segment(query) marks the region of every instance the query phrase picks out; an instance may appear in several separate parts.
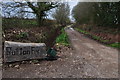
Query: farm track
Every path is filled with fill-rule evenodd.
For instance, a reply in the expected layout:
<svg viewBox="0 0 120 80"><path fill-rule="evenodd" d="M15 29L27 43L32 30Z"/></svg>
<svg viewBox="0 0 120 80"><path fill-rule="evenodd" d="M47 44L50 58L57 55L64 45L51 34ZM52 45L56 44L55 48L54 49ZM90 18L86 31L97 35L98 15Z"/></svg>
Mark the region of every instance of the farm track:
<svg viewBox="0 0 120 80"><path fill-rule="evenodd" d="M118 76L118 50L110 47L107 47L93 40L86 37L82 34L81 34L73 29L74 28L68 27L70 28L66 29L66 31L68 35L71 42L71 44L75 50L76 51L75 55L76 55L74 59L79 60L77 61L83 62L85 63L84 67L84 71L86 74L86 75L103 78L117 78Z"/></svg>

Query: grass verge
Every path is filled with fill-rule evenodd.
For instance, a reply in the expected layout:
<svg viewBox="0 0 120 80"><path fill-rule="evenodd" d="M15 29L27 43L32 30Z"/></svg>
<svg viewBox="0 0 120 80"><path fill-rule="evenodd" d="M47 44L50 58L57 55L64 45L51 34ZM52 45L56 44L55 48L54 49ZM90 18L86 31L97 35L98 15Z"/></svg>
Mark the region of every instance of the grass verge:
<svg viewBox="0 0 120 80"><path fill-rule="evenodd" d="M76 30L84 34L91 34L87 32L78 28L73 28Z"/></svg>
<svg viewBox="0 0 120 80"><path fill-rule="evenodd" d="M69 42L67 33L64 31L64 27L61 31L62 32L56 39L56 43L59 44L67 46L71 45L69 43Z"/></svg>
<svg viewBox="0 0 120 80"><path fill-rule="evenodd" d="M89 35L94 39L99 41L103 43L109 42L109 40L105 40L101 39L101 37L93 35L92 35L88 32L85 31L78 28L73 28L76 30L81 33L88 35ZM114 43L110 44L107 44L107 46L114 47L115 48L119 48L120 50L120 43Z"/></svg>
<svg viewBox="0 0 120 80"><path fill-rule="evenodd" d="M120 50L120 43L112 43L114 44L109 44L108 46L116 48L119 48Z"/></svg>

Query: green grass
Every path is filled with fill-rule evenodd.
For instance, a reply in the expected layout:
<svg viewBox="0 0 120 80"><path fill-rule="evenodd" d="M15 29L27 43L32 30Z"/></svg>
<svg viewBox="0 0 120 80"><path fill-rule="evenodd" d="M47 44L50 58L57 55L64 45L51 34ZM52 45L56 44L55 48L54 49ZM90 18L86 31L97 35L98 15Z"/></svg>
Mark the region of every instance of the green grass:
<svg viewBox="0 0 120 80"><path fill-rule="evenodd" d="M74 29L84 34L91 35L93 39L98 40L102 42L108 42L110 40L105 40L101 39L101 37L93 35L90 34L90 33L80 29L76 28Z"/></svg>
<svg viewBox="0 0 120 80"><path fill-rule="evenodd" d="M61 31L62 32L56 39L56 43L67 46L69 46L68 36L65 32L63 28Z"/></svg>
<svg viewBox="0 0 120 80"><path fill-rule="evenodd" d="M96 40L100 40L100 37L98 36L92 36L92 38Z"/></svg>
<svg viewBox="0 0 120 80"><path fill-rule="evenodd" d="M2 28L8 28L21 27L26 27L27 28L32 27L36 27L38 25L36 20L32 19L34 20L28 19L22 19L12 18L6 19L8 18L3 18L2 20L3 26L2 24Z"/></svg>
<svg viewBox="0 0 120 80"><path fill-rule="evenodd" d="M89 33L83 30L76 28L74 29L84 34L89 34Z"/></svg>
<svg viewBox="0 0 120 80"><path fill-rule="evenodd" d="M101 42L105 42L103 43L108 42L109 42L109 40L101 40Z"/></svg>
<svg viewBox="0 0 120 80"><path fill-rule="evenodd" d="M22 24L23 23L27 25L37 25L37 21L35 20L22 20Z"/></svg>
<svg viewBox="0 0 120 80"><path fill-rule="evenodd" d="M108 46L116 48L119 48L120 50L120 43L112 43L114 44L109 44Z"/></svg>
<svg viewBox="0 0 120 80"><path fill-rule="evenodd" d="M101 37L93 35L92 34L92 38L101 42L105 43L109 42L109 40L105 40L101 39Z"/></svg>

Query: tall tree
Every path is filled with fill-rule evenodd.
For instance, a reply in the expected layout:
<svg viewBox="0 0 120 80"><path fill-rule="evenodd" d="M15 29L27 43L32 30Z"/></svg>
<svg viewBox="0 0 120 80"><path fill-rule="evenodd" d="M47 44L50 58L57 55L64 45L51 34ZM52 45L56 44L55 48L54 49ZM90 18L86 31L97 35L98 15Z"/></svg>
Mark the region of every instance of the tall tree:
<svg viewBox="0 0 120 80"><path fill-rule="evenodd" d="M86 24L90 22L92 23L93 17L93 10L94 10L92 6L93 6L94 3L84 2L80 2L73 8L72 13L73 17L75 18L76 22L82 24Z"/></svg>
<svg viewBox="0 0 120 80"><path fill-rule="evenodd" d="M70 23L70 17L69 19L70 13L70 8L68 4L69 3L61 3L55 10L55 11L52 15L53 17L57 22L58 23L62 25L67 25L65 24Z"/></svg>
<svg viewBox="0 0 120 80"><path fill-rule="evenodd" d="M46 12L56 7L57 7L57 3L49 2L39 2L35 3L27 2L28 6L33 10L34 14L36 14L37 20L39 25L42 25L43 23L44 17L47 16Z"/></svg>
<svg viewBox="0 0 120 80"><path fill-rule="evenodd" d="M84 24L91 24L91 23L96 25L103 26L103 27L106 26L115 26L119 24L120 24L120 17L119 19L120 15L119 13L120 11L120 6L119 4L120 2L99 2L89 3L91 2L87 3L82 2L78 3L73 9L72 12L73 16L75 19L77 23Z"/></svg>

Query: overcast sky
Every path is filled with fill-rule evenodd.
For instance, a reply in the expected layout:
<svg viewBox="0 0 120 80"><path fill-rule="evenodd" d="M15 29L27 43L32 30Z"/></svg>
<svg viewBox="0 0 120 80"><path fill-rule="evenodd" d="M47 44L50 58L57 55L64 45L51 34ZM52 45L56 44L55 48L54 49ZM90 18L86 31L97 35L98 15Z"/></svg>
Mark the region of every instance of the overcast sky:
<svg viewBox="0 0 120 80"><path fill-rule="evenodd" d="M78 2L77 1L75 2L69 2L70 8L71 12L73 8L73 7L77 5ZM69 17L72 19L72 16Z"/></svg>
<svg viewBox="0 0 120 80"><path fill-rule="evenodd" d="M76 1L77 2L73 1L70 1L72 2L68 2L70 7L70 19L72 20L73 19L71 14L73 7L77 5L78 2ZM53 19L51 15L48 16L49 19Z"/></svg>

